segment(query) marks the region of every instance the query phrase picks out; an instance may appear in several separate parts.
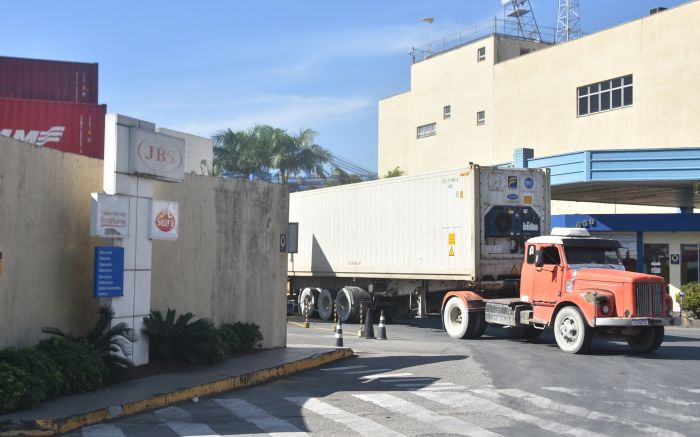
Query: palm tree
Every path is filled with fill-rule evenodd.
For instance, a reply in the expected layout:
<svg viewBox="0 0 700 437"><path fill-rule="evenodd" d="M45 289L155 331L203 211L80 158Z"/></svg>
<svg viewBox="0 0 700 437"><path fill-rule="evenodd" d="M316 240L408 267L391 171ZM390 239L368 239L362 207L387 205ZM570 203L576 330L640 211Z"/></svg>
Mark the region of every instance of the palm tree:
<svg viewBox="0 0 700 437"><path fill-rule="evenodd" d="M273 135L273 152L270 158L271 167L279 169L279 183L287 184L290 176L298 174L302 172L308 175L326 178L324 164L330 161L332 155L329 151L314 142L317 133L309 128L300 130L298 134L290 134L282 129L275 129L267 134Z"/></svg>
<svg viewBox="0 0 700 437"><path fill-rule="evenodd" d="M265 125L256 125L252 128L235 132L230 129L218 131L212 138L214 142L214 174L220 174L226 171L240 174L249 180L254 173L267 171L269 167L269 156L272 146L269 133L273 128Z"/></svg>

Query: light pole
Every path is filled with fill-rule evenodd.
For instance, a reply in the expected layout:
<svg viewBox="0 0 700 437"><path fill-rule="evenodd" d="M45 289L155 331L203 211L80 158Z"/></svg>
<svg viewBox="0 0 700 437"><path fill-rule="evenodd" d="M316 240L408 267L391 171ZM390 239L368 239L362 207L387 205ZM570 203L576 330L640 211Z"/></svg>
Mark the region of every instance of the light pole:
<svg viewBox="0 0 700 437"><path fill-rule="evenodd" d="M419 20L421 22L425 22L429 23L430 27L429 42L428 55L430 56L432 52L432 26L434 21L434 17L424 17Z"/></svg>

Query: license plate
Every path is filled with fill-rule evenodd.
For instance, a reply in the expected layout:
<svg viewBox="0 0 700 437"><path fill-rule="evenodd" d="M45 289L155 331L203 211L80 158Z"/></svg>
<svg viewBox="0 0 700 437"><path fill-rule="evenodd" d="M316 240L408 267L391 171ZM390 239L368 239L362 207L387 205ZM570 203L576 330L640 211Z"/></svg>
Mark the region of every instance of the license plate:
<svg viewBox="0 0 700 437"><path fill-rule="evenodd" d="M649 321L647 320L633 320L632 323L633 326L647 326L649 325Z"/></svg>

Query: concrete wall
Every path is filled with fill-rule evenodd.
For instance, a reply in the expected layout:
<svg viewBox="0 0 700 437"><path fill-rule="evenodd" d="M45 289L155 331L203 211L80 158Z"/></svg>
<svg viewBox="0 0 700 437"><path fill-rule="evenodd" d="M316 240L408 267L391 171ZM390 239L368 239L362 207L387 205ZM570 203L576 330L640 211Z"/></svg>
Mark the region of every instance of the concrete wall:
<svg viewBox="0 0 700 437"><path fill-rule="evenodd" d="M696 83L700 73L700 26L700 2L693 2L566 43L546 48L527 46L521 40L490 37L415 64L411 68L411 90L407 93L381 101L379 108L379 175L384 174L398 163L397 155L406 154L405 168L410 175L457 167L471 161L486 165L511 161L514 148L533 147L538 157L580 150L620 148L657 148L697 146L700 142L700 89ZM623 76L634 75L634 101L632 106L582 117L577 116L577 87ZM416 126L437 121L437 135L422 139L415 138ZM486 125L475 127L475 112L486 110ZM486 46L487 62L476 62L476 48ZM452 104L452 118L442 121L442 106ZM540 49L523 56L516 56L521 46ZM494 52L501 53L504 59L515 57L501 62L493 62ZM408 120L400 126L398 120Z"/></svg>
<svg viewBox="0 0 700 437"><path fill-rule="evenodd" d="M97 300L92 297L93 250L101 241L90 237L90 193L103 191L103 161L30 145L0 136L0 249L4 266L0 279L0 347L32 345L46 336L39 331L44 326L53 326L74 334L84 334L96 320ZM286 187L267 183L226 180L203 176L188 175L184 184L156 183L155 198L180 201L180 238L177 242L155 241L153 245L151 308L165 311L169 306L181 312L191 311L200 317L210 317L217 323L241 321L255 322L261 326L264 337L263 347L282 347L286 342L286 254L279 254L279 235L286 232L288 219L288 193Z"/></svg>
<svg viewBox="0 0 700 437"><path fill-rule="evenodd" d="M90 193L102 190L102 161L46 148L39 148L0 136L0 246L4 267L0 280L0 347L32 345L45 336L39 331L42 326L53 326L75 334L86 332L94 321L97 302L92 296L92 268L93 248L99 241L90 237Z"/></svg>
<svg viewBox="0 0 700 437"><path fill-rule="evenodd" d="M286 187L275 184L187 175L184 184L156 183L154 190L154 198L180 202L180 221L179 240L175 242L154 241L153 250L152 291L151 308L163 311L172 308L180 313L190 311L197 315L210 317L216 324L235 321L254 322L261 326L264 347L281 347L286 345L286 254L279 253L279 235L287 231L289 195Z"/></svg>

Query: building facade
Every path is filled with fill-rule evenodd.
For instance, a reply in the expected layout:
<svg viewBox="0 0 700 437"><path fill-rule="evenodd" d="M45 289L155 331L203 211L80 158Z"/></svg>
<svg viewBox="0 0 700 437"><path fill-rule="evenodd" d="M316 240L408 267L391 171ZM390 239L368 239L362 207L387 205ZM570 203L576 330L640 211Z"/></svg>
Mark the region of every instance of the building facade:
<svg viewBox="0 0 700 437"><path fill-rule="evenodd" d="M472 162L487 165L510 162L515 148L533 148L537 157L587 149L659 148L697 146L700 141L700 88L695 85L700 72L700 7L696 1L562 44L548 45L495 33L448 51L434 54L411 65L411 90L379 102L378 168L380 176L398 166L408 174L431 172Z"/></svg>

